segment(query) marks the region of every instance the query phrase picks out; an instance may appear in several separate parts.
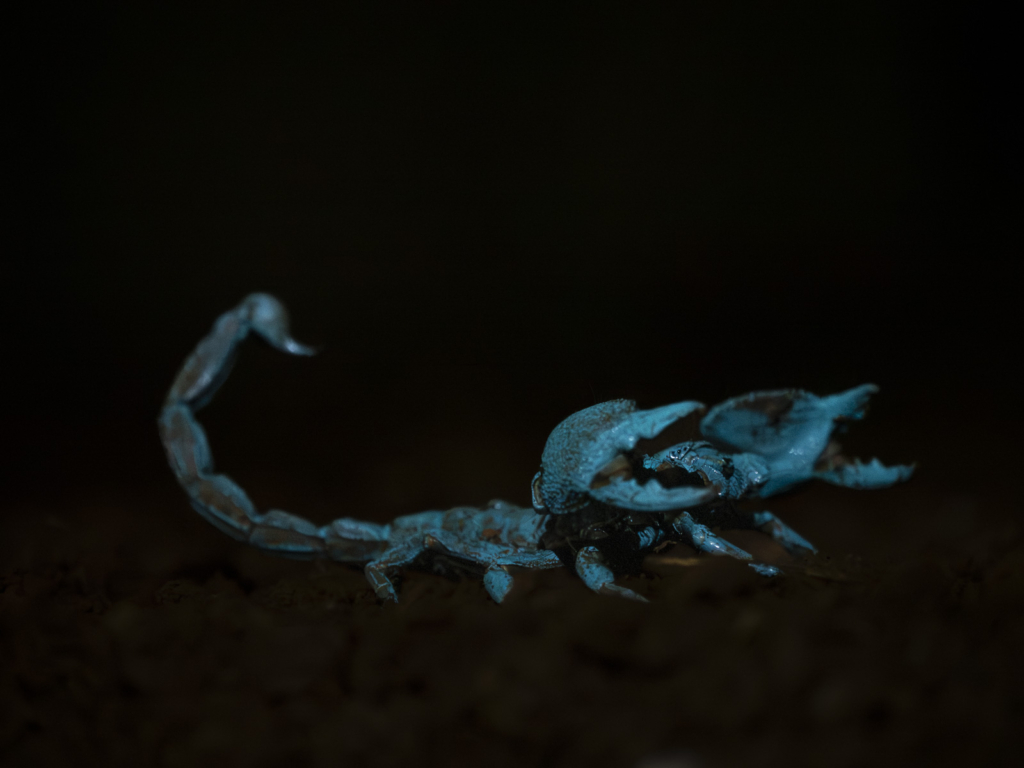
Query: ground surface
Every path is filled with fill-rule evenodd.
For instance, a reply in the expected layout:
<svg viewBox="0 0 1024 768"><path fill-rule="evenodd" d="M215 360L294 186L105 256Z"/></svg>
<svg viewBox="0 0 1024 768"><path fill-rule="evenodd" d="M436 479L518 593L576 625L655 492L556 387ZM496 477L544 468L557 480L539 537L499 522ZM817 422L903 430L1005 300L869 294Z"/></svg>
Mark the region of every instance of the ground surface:
<svg viewBox="0 0 1024 768"><path fill-rule="evenodd" d="M700 559L681 546L649 564L649 575L625 580L653 601L644 606L590 594L566 571L525 578L503 607L491 603L478 581L413 572L403 580L399 607L379 607L359 572L342 566L277 561L229 541L193 515L182 497L99 497L57 509L23 508L4 519L0 593L0 754L4 765L76 764L192 766L469 765L713 766L730 765L996 764L1010 761L1012 731L1024 715L1024 538L1008 507L942 490L926 469L912 485L870 494L816 486L772 506L799 530L812 532L817 515L833 516L829 537L848 546L790 566L786 577L767 581L733 561ZM734 538L768 560L787 563L781 551L754 534Z"/></svg>

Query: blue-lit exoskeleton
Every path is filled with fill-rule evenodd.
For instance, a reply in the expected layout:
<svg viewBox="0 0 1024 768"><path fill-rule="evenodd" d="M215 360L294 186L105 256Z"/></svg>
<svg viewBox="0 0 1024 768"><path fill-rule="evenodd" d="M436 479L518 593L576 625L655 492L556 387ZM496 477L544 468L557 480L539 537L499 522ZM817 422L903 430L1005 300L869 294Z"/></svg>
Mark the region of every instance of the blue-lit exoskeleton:
<svg viewBox="0 0 1024 768"><path fill-rule="evenodd" d="M282 510L259 513L242 489L225 475L215 473L206 437L193 413L207 403L228 374L239 344L253 331L278 350L305 356L313 352L290 337L284 305L268 294L253 294L221 317L188 358L172 386L159 419L160 433L173 471L199 513L229 536L272 553L300 559L324 558L362 566L379 599L398 600L391 576L399 569L438 555L482 571L485 590L500 603L511 589L515 570L573 566L588 587L598 592L643 600L639 594L614 583L615 570L670 542L684 542L703 552L740 558L765 575L778 574L776 567L753 562L750 555L713 532L711 528L749 528L767 533L794 555L815 551L811 544L768 511L742 512L734 501L769 497L813 478L853 488L881 488L909 478L912 466L886 467L876 460L866 464L843 458L833 436L844 421L862 418L873 384L824 398L798 390L761 391L725 401L706 412L702 403L686 402L642 411L630 400L616 400L592 406L568 417L549 435L532 488L533 509L495 500L482 509L467 507L402 516L384 525L343 517L321 527ZM701 440L684 441L648 456L636 449L640 440L653 440L672 423L698 414Z"/></svg>

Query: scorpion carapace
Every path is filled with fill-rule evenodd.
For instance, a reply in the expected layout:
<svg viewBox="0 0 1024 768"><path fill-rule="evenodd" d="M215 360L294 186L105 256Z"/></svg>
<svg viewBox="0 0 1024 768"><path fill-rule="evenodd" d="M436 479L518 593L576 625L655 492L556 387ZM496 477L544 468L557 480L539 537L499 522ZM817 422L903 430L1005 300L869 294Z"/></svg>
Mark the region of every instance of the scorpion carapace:
<svg viewBox="0 0 1024 768"><path fill-rule="evenodd" d="M628 555L637 557L669 542L682 541L702 552L740 558L764 575L779 574L777 567L753 562L753 557L712 531L710 527L756 529L769 535L793 555L813 552L815 547L768 511L742 512L734 501L769 497L813 478L853 488L881 488L909 478L913 466L884 466L876 459L867 464L844 458L833 437L846 421L862 418L874 385L865 385L824 398L797 389L753 393L723 402L706 412L702 404L691 401L640 411L632 401L617 400L595 405L569 416L549 435L532 487L533 509L495 500L483 508L464 507L402 516L385 525L342 517L322 527L279 509L260 514L242 489L227 476L215 473L207 439L195 415L225 380L241 342L253 331L276 349L295 355L311 355L314 351L290 338L286 308L270 294L252 294L234 309L221 316L185 362L171 388L158 421L171 468L199 514L232 538L272 553L299 559L324 558L362 566L379 599L398 600L390 578L396 570L434 553L481 570L486 591L500 603L512 588L514 570L557 568L569 563L592 591L640 600L644 597L615 583L614 565ZM699 414L702 439L683 442L649 456L637 451L638 441L656 438L666 427L692 414Z"/></svg>

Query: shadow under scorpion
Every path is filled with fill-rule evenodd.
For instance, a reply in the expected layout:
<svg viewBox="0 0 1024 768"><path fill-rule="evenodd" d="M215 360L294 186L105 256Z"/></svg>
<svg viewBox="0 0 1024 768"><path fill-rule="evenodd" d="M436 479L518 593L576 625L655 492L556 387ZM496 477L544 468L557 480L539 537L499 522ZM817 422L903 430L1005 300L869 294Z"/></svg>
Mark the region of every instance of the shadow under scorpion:
<svg viewBox="0 0 1024 768"><path fill-rule="evenodd" d="M614 400L589 407L566 418L549 435L532 488L532 510L495 499L482 509L465 507L406 515L384 525L343 517L322 526L281 510L260 514L242 489L225 475L215 473L208 441L195 416L226 379L240 344L252 331L278 350L297 355L311 355L314 351L290 338L286 308L269 294L252 294L234 309L221 316L185 362L171 388L159 418L160 433L172 469L198 513L229 536L271 553L297 559L323 558L364 566L365 575L381 600L398 601L389 574L429 554L447 557L483 571L484 588L499 603L512 589L515 569L542 569L572 566L590 590L643 601L642 595L616 584L613 567L673 542L683 542L700 551L745 560L763 576L779 574L777 567L754 562L751 555L712 532L711 527L756 530L766 533L794 556L816 551L813 545L768 511L741 512L735 501L770 497L812 479L858 489L883 488L911 477L913 466L884 466L876 458L867 463L844 458L833 436L849 421L862 418L876 386L867 384L824 398L796 389L756 392L727 400L706 411L701 403L689 401L641 411L632 400ZM699 426L703 440L685 441L649 456L636 451L639 440L651 440L672 424L692 414L704 414Z"/></svg>

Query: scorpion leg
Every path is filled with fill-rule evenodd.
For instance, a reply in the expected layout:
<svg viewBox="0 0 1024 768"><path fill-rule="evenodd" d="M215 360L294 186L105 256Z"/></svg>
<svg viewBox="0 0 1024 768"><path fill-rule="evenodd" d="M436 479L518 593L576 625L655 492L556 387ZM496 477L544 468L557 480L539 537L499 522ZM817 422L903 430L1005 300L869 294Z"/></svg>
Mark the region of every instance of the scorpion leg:
<svg viewBox="0 0 1024 768"><path fill-rule="evenodd" d="M792 555L800 556L810 553L817 553L817 548L772 513L767 511L754 513L751 517L751 527L769 535Z"/></svg>
<svg viewBox="0 0 1024 768"><path fill-rule="evenodd" d="M513 577L507 566L541 569L559 567L563 564L554 553L546 550L532 551L518 550L484 541L462 542L452 536L451 532L443 529L432 519L428 521L421 519L438 513L423 513L409 518L417 519L418 525L410 530L402 531L403 519L396 520L397 540L382 555L365 566L365 575L379 598L397 602L397 594L387 574L391 570L410 564L428 550L440 552L453 557L485 566L484 585L489 595L497 602L501 602L513 586Z"/></svg>
<svg viewBox="0 0 1024 768"><path fill-rule="evenodd" d="M486 590L495 602L501 603L513 587L514 579L505 567L496 565L492 565L485 573L483 579L483 583Z"/></svg>
<svg viewBox="0 0 1024 768"><path fill-rule="evenodd" d="M537 570L556 568L564 565L553 552L546 550L540 550L533 552L512 550L501 554L489 564L484 576L484 586L488 593L496 602L501 603L513 586L514 578L508 569L509 566Z"/></svg>
<svg viewBox="0 0 1024 768"><path fill-rule="evenodd" d="M440 528L444 512L430 511L403 516L395 519L390 527L390 538L387 547L383 552L366 564L363 572L380 600L398 602L397 593L388 575L390 571L409 565L429 549L433 549L436 540L432 534Z"/></svg>
<svg viewBox="0 0 1024 768"><path fill-rule="evenodd" d="M695 522L689 513L683 512L672 524L674 531L684 536L687 541L697 550L718 556L730 556L742 560L752 560L752 556L748 553L712 532L707 526Z"/></svg>
<svg viewBox="0 0 1024 768"><path fill-rule="evenodd" d="M483 539L472 523L459 533L444 527L435 528L424 538L429 549L485 566L486 570L483 578L485 589L496 602L501 603L513 586L514 578L508 567L532 569L546 569L562 567L562 563L552 551L512 545L506 541L491 541ZM536 513L529 509L529 519L536 518ZM479 512L474 517L478 521L481 516ZM453 509L448 515L461 511Z"/></svg>
<svg viewBox="0 0 1024 768"><path fill-rule="evenodd" d="M707 526L695 522L689 514L684 512L673 524L673 529L678 533L685 535L692 546L699 551L718 556L730 556L743 561L747 561L748 566L763 576L774 576L781 573L780 569L774 566L761 563L751 562L753 558L750 554L711 532Z"/></svg>
<svg viewBox="0 0 1024 768"><path fill-rule="evenodd" d="M275 554L302 559L325 557L344 562L365 562L383 550L388 537L389 527L343 518L321 528L300 517L276 509L261 515L240 486L224 474L214 474L212 457L204 431L193 413L207 403L226 378L241 342L253 331L277 349L296 355L310 355L313 350L298 343L289 335L287 312L278 300L266 294L252 294L237 307L218 318L210 334L202 340L185 362L170 390L158 421L161 437L173 472L199 514L229 536Z"/></svg>
<svg viewBox="0 0 1024 768"><path fill-rule="evenodd" d="M539 570L562 567L562 563L554 553L548 550L528 551L508 550L501 554L489 565L484 577L484 585L488 593L496 602L501 603L512 587L514 580L512 575L508 570L508 566Z"/></svg>
<svg viewBox="0 0 1024 768"><path fill-rule="evenodd" d="M843 463L825 471L816 472L815 477L831 484L857 489L872 489L885 488L900 482L908 480L914 471L914 465L905 465L887 466L882 463L876 458L866 463L856 459L849 463Z"/></svg>
<svg viewBox="0 0 1024 768"><path fill-rule="evenodd" d="M577 573L590 589L600 594L615 595L642 602L648 602L646 598L632 590L618 585L614 583L615 576L613 572L608 566L602 553L595 546L588 546L579 550L576 557L575 566Z"/></svg>
<svg viewBox="0 0 1024 768"><path fill-rule="evenodd" d="M398 598L394 586L388 576L388 571L410 564L426 551L426 547L422 545L408 544L401 546L388 548L380 558L371 561L364 567L364 574L380 600L397 602Z"/></svg>

